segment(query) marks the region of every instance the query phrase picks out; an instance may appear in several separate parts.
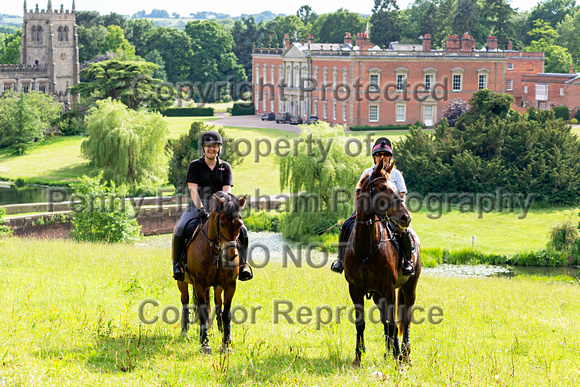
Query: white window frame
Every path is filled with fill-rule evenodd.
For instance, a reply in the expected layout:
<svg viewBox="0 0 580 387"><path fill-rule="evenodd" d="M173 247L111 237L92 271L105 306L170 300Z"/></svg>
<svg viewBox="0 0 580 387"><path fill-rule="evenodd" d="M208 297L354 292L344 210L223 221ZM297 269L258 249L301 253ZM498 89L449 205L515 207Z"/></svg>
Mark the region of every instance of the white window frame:
<svg viewBox="0 0 580 387"><path fill-rule="evenodd" d="M259 94L257 91L254 96L255 100L255 102L254 100L255 105L257 111L261 110L259 108Z"/></svg>
<svg viewBox="0 0 580 387"><path fill-rule="evenodd" d="M267 73L268 68L267 64L264 64L263 67L263 74L264 84L267 83L267 78L268 80Z"/></svg>
<svg viewBox="0 0 580 387"><path fill-rule="evenodd" d="M564 88L560 88L560 96L564 96Z"/></svg>
<svg viewBox="0 0 580 387"><path fill-rule="evenodd" d="M260 65L256 65L256 76L255 83L258 84L259 84L260 74Z"/></svg>
<svg viewBox="0 0 580 387"><path fill-rule="evenodd" d="M406 87L406 75L404 74L397 74L396 77L396 91L404 91Z"/></svg>
<svg viewBox="0 0 580 387"><path fill-rule="evenodd" d="M396 104L395 114L396 122L405 122L406 120L406 104ZM402 107L402 115L400 115L400 110Z"/></svg>
<svg viewBox="0 0 580 387"><path fill-rule="evenodd" d="M461 67L456 67L451 70L452 76L452 91L457 92L462 91L463 89L464 71ZM459 88L455 88L454 77L456 76L460 77L459 78Z"/></svg>
<svg viewBox="0 0 580 387"><path fill-rule="evenodd" d="M318 116L318 100L314 100L313 104L314 106L314 115L317 116Z"/></svg>
<svg viewBox="0 0 580 387"><path fill-rule="evenodd" d="M271 99L270 102L271 107L270 111L273 112L275 112L275 103L274 99Z"/></svg>
<svg viewBox="0 0 580 387"><path fill-rule="evenodd" d="M345 85L348 85L348 71L347 69L343 69L342 72L342 80Z"/></svg>
<svg viewBox="0 0 580 387"><path fill-rule="evenodd" d="M512 79L508 79L506 83L506 90L509 91L513 91L513 81Z"/></svg>
<svg viewBox="0 0 580 387"><path fill-rule="evenodd" d="M326 119L327 119L327 105L326 101L323 101L323 118Z"/></svg>
<svg viewBox="0 0 580 387"><path fill-rule="evenodd" d="M434 74L425 74L425 88L427 91L431 91L433 89L434 85L434 78L435 78Z"/></svg>
<svg viewBox="0 0 580 387"><path fill-rule="evenodd" d="M535 85L536 89L536 98L534 98L538 101L543 101L543 102L548 100L549 92L549 85L547 84L537 84Z"/></svg>
<svg viewBox="0 0 580 387"><path fill-rule="evenodd" d="M335 68L333 68L333 81L332 85L333 89L336 89L337 85L337 76L338 70L335 66Z"/></svg>
<svg viewBox="0 0 580 387"><path fill-rule="evenodd" d="M275 65L272 65L271 68L271 83L274 87L275 85Z"/></svg>
<svg viewBox="0 0 580 387"><path fill-rule="evenodd" d="M313 73L314 83L314 89L318 89L319 88L318 81L318 75L319 69L316 65L313 69Z"/></svg>
<svg viewBox="0 0 580 387"><path fill-rule="evenodd" d="M478 74L478 90L486 89L488 85L488 75L486 74Z"/></svg>
<svg viewBox="0 0 580 387"><path fill-rule="evenodd" d="M370 105L369 108L369 122L379 122L379 106L377 105ZM374 116L376 117L373 117L373 110L374 112Z"/></svg>
<svg viewBox="0 0 580 387"><path fill-rule="evenodd" d="M323 84L326 85L328 80L328 70L325 66L325 68L323 68ZM326 87L327 86L323 87L326 88Z"/></svg>
<svg viewBox="0 0 580 387"><path fill-rule="evenodd" d="M510 70L514 70L514 64L512 63L507 63L507 70L512 71Z"/></svg>
<svg viewBox="0 0 580 387"><path fill-rule="evenodd" d="M337 103L335 102L333 102L333 120L336 121L337 119Z"/></svg>
<svg viewBox="0 0 580 387"><path fill-rule="evenodd" d="M524 93L527 94L528 92L528 87L526 84L524 87Z"/></svg>
<svg viewBox="0 0 580 387"><path fill-rule="evenodd" d="M266 107L267 107L266 105L267 95L268 94L264 93L262 102L263 104L263 111L266 112Z"/></svg>
<svg viewBox="0 0 580 387"><path fill-rule="evenodd" d="M347 120L347 106L346 102L343 102L343 121L346 122Z"/></svg>

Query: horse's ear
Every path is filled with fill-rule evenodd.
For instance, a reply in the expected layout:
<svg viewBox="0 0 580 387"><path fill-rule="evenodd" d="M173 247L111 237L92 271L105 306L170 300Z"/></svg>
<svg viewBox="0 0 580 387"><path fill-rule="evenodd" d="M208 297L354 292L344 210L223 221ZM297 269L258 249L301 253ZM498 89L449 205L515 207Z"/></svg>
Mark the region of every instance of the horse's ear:
<svg viewBox="0 0 580 387"><path fill-rule="evenodd" d="M241 208L243 208L246 202L247 197L247 193L245 196L240 199L239 198Z"/></svg>
<svg viewBox="0 0 580 387"><path fill-rule="evenodd" d="M385 168L385 172L388 174L390 174L395 164L393 159Z"/></svg>
<svg viewBox="0 0 580 387"><path fill-rule="evenodd" d="M214 196L219 207L222 208L225 202L225 200L224 199L219 197L219 196L215 194L212 196Z"/></svg>
<svg viewBox="0 0 580 387"><path fill-rule="evenodd" d="M381 158L373 171L371 176L371 180L372 180L380 176L381 175L381 171L383 168L383 159Z"/></svg>

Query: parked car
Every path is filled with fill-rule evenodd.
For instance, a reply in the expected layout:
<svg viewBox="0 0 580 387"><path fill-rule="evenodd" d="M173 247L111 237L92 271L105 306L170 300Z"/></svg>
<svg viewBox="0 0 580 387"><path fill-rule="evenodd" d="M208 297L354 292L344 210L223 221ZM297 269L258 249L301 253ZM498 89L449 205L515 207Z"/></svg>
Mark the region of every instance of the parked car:
<svg viewBox="0 0 580 387"><path fill-rule="evenodd" d="M301 116L292 116L290 120L290 124L292 125L293 123L294 125L303 124L303 120Z"/></svg>
<svg viewBox="0 0 580 387"><path fill-rule="evenodd" d="M287 113L277 113L275 117L276 122L279 123L283 123L290 122L291 117L290 113L286 112Z"/></svg>
<svg viewBox="0 0 580 387"><path fill-rule="evenodd" d="M306 124L310 125L311 124L316 124L317 120L318 122L318 117L316 116L309 116L306 122Z"/></svg>
<svg viewBox="0 0 580 387"><path fill-rule="evenodd" d="M262 114L261 118L263 122L265 120L272 121L276 119L276 115L275 114L271 112L272 113L266 113Z"/></svg>

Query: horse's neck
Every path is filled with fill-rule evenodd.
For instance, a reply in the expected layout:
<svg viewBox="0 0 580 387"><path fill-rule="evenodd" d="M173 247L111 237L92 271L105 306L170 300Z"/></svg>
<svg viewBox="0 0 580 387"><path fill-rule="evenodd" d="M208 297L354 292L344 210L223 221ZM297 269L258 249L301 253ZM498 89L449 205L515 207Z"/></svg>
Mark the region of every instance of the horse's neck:
<svg viewBox="0 0 580 387"><path fill-rule="evenodd" d="M375 215L370 213L365 213L364 208L370 208L371 203L367 192L367 197L359 202L357 206L356 221L354 229L353 241L356 248L362 252L369 251L377 241L376 233L377 234L376 226L380 226L378 222L373 223L370 226L362 222L374 221Z"/></svg>

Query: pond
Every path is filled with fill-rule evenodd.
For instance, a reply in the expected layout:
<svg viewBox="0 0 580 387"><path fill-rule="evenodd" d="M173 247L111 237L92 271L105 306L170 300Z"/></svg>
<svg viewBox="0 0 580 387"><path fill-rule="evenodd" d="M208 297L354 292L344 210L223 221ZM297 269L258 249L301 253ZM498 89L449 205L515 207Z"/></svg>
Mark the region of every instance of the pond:
<svg viewBox="0 0 580 387"><path fill-rule="evenodd" d="M329 265L337 258L335 253L324 254L313 246L311 247L290 241L286 241L281 233L265 232L253 232L249 231L251 261L254 267L259 268L270 262L277 262L289 266L297 266L296 262L301 262L302 267L324 268ZM532 267L489 265L457 265L443 264L433 268L422 268L422 275L435 276L468 277L492 277L503 276L507 277L524 276L551 277L569 277L573 279L580 279L580 267ZM166 234L146 238L140 245L145 246L157 246L170 249L171 243L171 235Z"/></svg>
<svg viewBox="0 0 580 387"><path fill-rule="evenodd" d="M32 185L25 186L20 188L13 185L0 185L0 205L2 205L32 203L44 203L48 202L49 189L57 189L56 187L52 187ZM67 194L71 194L72 190L66 188ZM59 186L58 189L62 189Z"/></svg>

